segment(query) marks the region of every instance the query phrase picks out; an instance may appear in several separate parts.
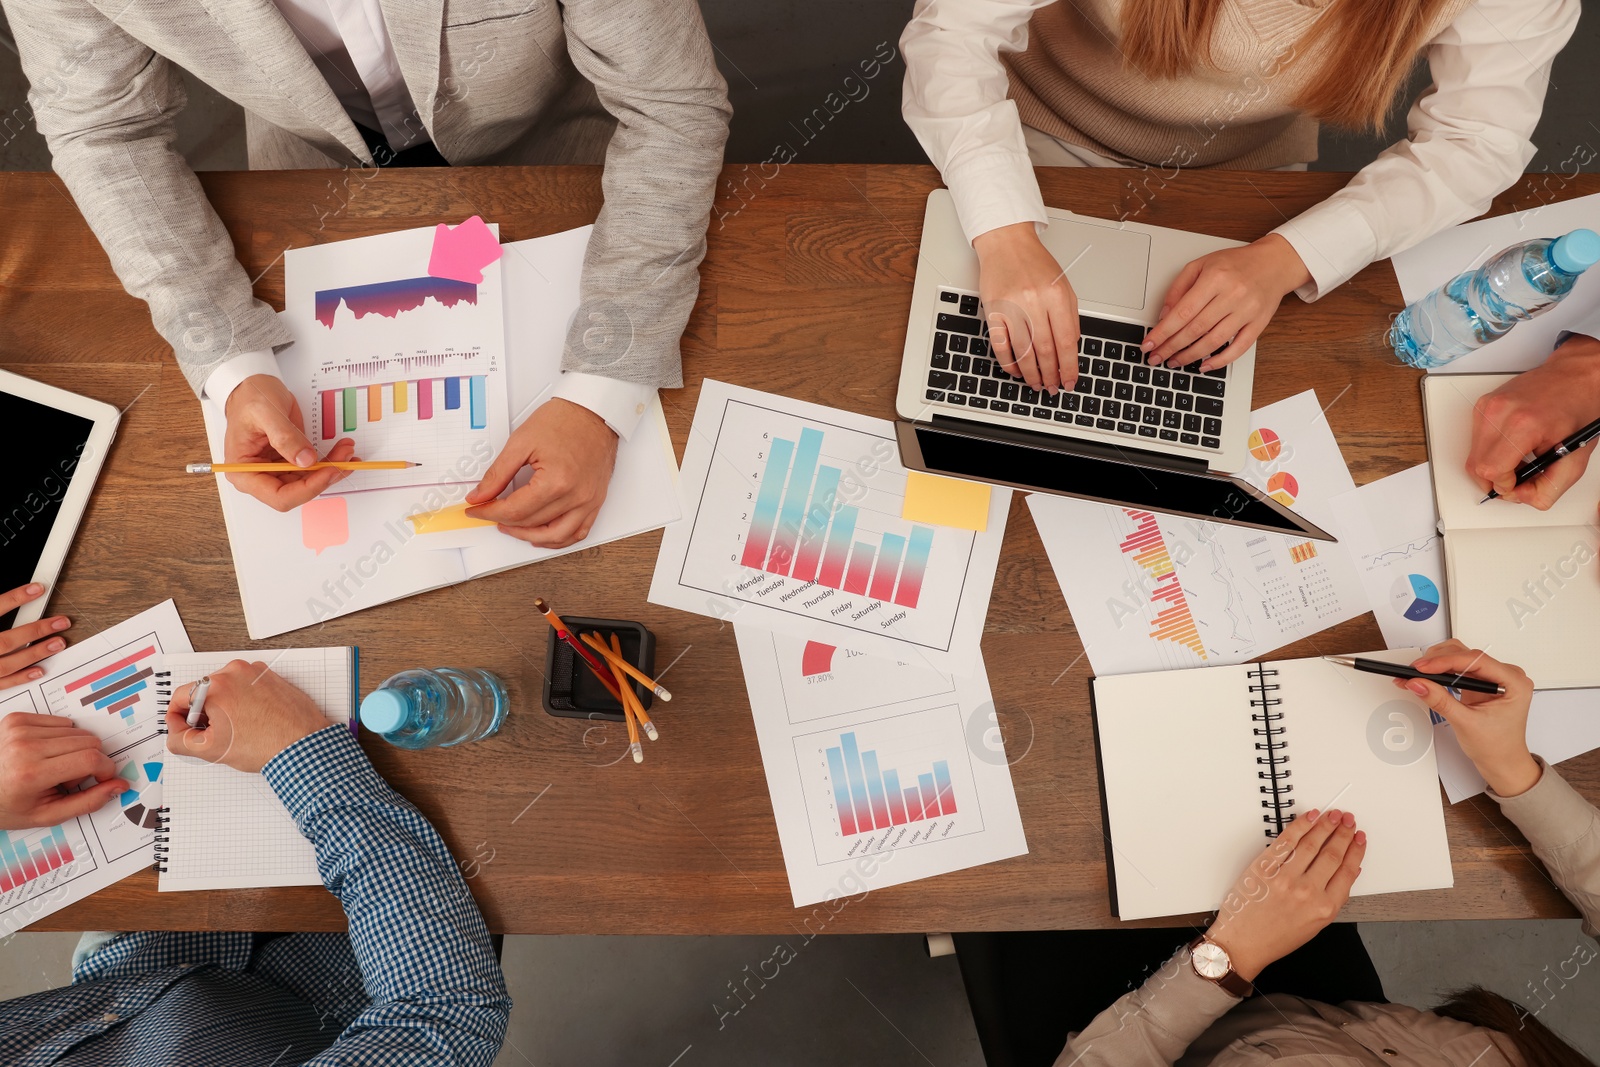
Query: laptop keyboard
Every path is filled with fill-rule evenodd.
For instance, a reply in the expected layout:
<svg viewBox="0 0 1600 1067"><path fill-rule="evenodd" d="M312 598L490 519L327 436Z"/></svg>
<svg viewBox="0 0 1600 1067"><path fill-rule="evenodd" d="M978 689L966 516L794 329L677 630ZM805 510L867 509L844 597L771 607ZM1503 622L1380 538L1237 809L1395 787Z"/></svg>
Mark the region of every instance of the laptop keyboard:
<svg viewBox="0 0 1600 1067"><path fill-rule="evenodd" d="M928 403L1000 413L1031 422L1050 422L1219 451L1229 367L1198 373L1199 361L1179 369L1149 366L1139 347L1147 328L1081 314L1076 380L1070 380L1070 366L1062 366L1065 387L1056 395L1029 387L1022 378L1007 374L989 349L987 323L980 318L978 295L941 286L925 396Z"/></svg>

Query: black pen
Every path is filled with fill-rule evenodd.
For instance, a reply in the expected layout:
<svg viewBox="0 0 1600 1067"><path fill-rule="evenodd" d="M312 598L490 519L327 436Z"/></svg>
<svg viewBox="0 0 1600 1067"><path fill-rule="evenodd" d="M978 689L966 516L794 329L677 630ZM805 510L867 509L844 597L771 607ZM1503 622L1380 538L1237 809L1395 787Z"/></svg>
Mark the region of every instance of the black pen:
<svg viewBox="0 0 1600 1067"><path fill-rule="evenodd" d="M1491 695L1504 695L1504 687L1496 683L1464 675L1447 675L1424 673L1408 665L1350 656L1323 656L1324 660L1364 672L1406 679L1418 678L1430 681L1445 687Z"/></svg>
<svg viewBox="0 0 1600 1067"><path fill-rule="evenodd" d="M1600 437L1600 419L1597 419L1559 443L1550 450L1518 466L1515 471L1515 483L1520 485L1542 472L1554 463L1599 437ZM1488 494L1479 503L1498 498L1498 494L1492 487Z"/></svg>

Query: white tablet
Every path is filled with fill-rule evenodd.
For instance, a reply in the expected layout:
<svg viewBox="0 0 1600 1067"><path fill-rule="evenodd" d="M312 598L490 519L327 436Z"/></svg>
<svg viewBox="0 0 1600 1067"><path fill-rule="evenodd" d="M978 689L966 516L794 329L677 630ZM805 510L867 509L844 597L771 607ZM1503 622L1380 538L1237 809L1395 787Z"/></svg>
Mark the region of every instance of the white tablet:
<svg viewBox="0 0 1600 1067"><path fill-rule="evenodd" d="M0 370L0 460L7 468L0 482L0 593L37 581L46 585L46 595L0 618L0 631L41 617L114 437L120 414L115 407Z"/></svg>

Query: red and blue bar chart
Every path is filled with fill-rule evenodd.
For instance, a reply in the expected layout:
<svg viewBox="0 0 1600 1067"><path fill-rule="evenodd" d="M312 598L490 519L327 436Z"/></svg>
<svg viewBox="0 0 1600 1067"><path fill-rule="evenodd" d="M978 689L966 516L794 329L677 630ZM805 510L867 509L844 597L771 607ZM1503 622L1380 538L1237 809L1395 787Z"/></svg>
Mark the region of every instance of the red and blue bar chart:
<svg viewBox="0 0 1600 1067"><path fill-rule="evenodd" d="M867 535L856 537L862 509L840 500L841 467L820 463L824 433L804 426L797 442L777 437L771 441L741 560L744 566L912 608L917 607L933 541L933 528L913 523L908 535L882 531L875 546Z"/></svg>
<svg viewBox="0 0 1600 1067"><path fill-rule="evenodd" d="M880 768L876 750L859 751L855 732L851 731L839 734L839 745L827 748L826 756L841 833L849 836L956 814L956 801L947 760L933 761L929 773L907 773L907 784L902 785L898 768Z"/></svg>
<svg viewBox="0 0 1600 1067"><path fill-rule="evenodd" d="M74 856L60 825L54 827L19 831L0 831L0 892L6 892L42 877L52 871L73 861Z"/></svg>
<svg viewBox="0 0 1600 1067"><path fill-rule="evenodd" d="M108 714L120 714L126 724L132 722L142 693L149 688L152 671L149 661L157 651L153 645L141 649L93 672L75 679L62 687L63 692L79 700L81 706L102 710Z"/></svg>

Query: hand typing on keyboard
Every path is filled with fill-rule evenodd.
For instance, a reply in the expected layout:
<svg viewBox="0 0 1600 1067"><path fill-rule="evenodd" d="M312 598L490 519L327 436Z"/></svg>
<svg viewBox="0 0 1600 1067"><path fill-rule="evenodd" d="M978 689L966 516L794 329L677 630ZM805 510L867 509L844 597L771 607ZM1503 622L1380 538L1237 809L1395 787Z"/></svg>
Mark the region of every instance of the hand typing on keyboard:
<svg viewBox="0 0 1600 1067"><path fill-rule="evenodd" d="M1187 264L1167 291L1159 320L1146 338L1143 346L1152 365L1163 363L1175 368L1203 359L1202 372L1226 365L1245 352L1266 328L1284 296L1311 280L1309 272L1295 249L1280 235L1271 234L1249 245L1211 253Z"/></svg>
<svg viewBox="0 0 1600 1067"><path fill-rule="evenodd" d="M980 262L980 293L989 324L989 343L1003 370L1023 378L1030 387L1054 394L1076 377L1071 365L1078 350L1078 299L1057 261L1041 243L1032 222L996 228L981 235L972 243Z"/></svg>

